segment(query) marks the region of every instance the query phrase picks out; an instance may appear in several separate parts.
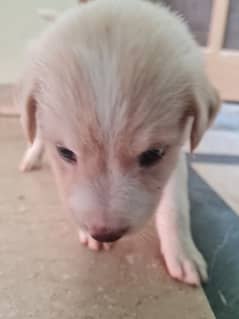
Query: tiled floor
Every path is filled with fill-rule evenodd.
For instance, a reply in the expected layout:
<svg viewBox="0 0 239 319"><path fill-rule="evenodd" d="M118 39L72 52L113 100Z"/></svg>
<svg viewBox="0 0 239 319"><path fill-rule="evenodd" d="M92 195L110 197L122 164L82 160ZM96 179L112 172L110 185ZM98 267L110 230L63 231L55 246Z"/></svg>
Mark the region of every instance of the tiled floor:
<svg viewBox="0 0 239 319"><path fill-rule="evenodd" d="M62 212L55 192L55 188L47 170L23 176L16 169L23 150L23 142L18 120L1 117L0 122L0 137L3 154L0 158L0 249L1 253L0 276L1 281L0 292L0 318L56 318L60 313L62 318L74 318L77 312L80 318L158 318L159 312L165 318L214 318L200 290L194 290L171 281L160 264L158 258L158 244L156 238L150 235L150 230L140 241L136 239L123 242L112 254L94 255L81 248L78 244L74 227ZM235 319L239 317L239 199L237 186L239 181L239 106L224 106L213 129L208 132L195 155L190 157L190 191L192 206L192 222L193 234L197 243L208 261L210 279L204 289L217 319Z"/></svg>
<svg viewBox="0 0 239 319"><path fill-rule="evenodd" d="M7 319L13 318L20 319L53 319L57 318L66 319L147 319L176 319L210 319L214 318L202 290L191 288L173 281L167 275L159 257L159 243L150 224L142 235L120 241L112 252L100 253L90 252L79 244L75 227L71 222L69 216L63 213L57 197L54 184L47 168L43 170L24 175L19 173L17 167L23 152L24 144L18 119L0 118L0 143L2 151L0 158L0 277L0 318Z"/></svg>
<svg viewBox="0 0 239 319"><path fill-rule="evenodd" d="M196 156L192 158L192 166L190 183L192 206L192 222L195 239L208 261L210 281L204 288L217 319L234 319L239 318L239 255L238 251L239 243L239 195L238 191L239 175L239 105L225 105L217 120L213 130L209 132L200 147Z"/></svg>
<svg viewBox="0 0 239 319"><path fill-rule="evenodd" d="M150 318L209 319L213 317L202 291L193 290L174 283L168 278L161 266L157 266L155 259L155 243L157 251L157 241L153 241L152 250L148 249L143 241L122 244L112 255L93 255L79 247L74 228L60 209L53 184L46 171L23 176L18 173L17 166L24 146L17 119L0 118L0 143L2 151L0 158L0 252L1 256L0 269L0 318L38 318L55 318L68 319L77 317L86 319L109 318ZM204 288L209 301L218 319L239 319L239 194L238 190L239 178L239 106L227 105L222 111L213 130L209 132L199 148L196 156L192 158L190 183L192 206L192 223L194 237L208 261L210 278L209 282ZM26 46L45 25L37 16L37 9L46 7L62 9L75 4L75 0L7 1L0 0L0 83L11 83L19 72L22 61L22 54ZM146 254L142 263L142 254ZM133 251L136 257L132 258Z"/></svg>

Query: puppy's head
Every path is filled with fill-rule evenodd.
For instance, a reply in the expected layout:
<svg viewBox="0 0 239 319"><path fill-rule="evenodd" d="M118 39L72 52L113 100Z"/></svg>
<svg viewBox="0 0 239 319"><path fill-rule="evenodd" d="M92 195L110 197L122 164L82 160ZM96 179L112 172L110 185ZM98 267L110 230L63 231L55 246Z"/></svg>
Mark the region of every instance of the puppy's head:
<svg viewBox="0 0 239 319"><path fill-rule="evenodd" d="M185 26L178 18L161 6L157 7L142 1L108 0L90 2L80 8L75 9L59 19L41 39L33 52L29 69L30 78L27 82L22 98L24 127L30 140L34 139L37 124L46 145L53 168L65 203L73 213L80 227L87 229L93 237L100 238L104 241L117 239L126 233L138 229L153 214L163 188L176 164L180 148L185 141L186 128L191 117L193 121L190 139L193 150L196 146L215 115L219 105L217 94L208 82L203 69L198 49Z"/></svg>

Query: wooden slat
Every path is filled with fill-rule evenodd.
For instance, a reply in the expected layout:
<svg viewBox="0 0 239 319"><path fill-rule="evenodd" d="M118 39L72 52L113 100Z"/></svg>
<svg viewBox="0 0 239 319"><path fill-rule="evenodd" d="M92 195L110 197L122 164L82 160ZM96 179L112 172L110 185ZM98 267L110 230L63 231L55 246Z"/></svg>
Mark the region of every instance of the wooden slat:
<svg viewBox="0 0 239 319"><path fill-rule="evenodd" d="M213 3L212 15L210 27L208 46L204 51L206 65L208 74L211 80L218 89L223 100L232 101L239 101L239 92L238 88L239 78L239 51L227 50L223 48L224 42L224 38L226 30L229 11L230 0L214 0Z"/></svg>
<svg viewBox="0 0 239 319"><path fill-rule="evenodd" d="M206 51L205 54L207 71L210 78L213 83L219 91L222 99L228 101L239 101L239 91L238 87L239 79L239 52L237 51L234 52L230 51L224 50L217 54L212 53L214 52Z"/></svg>
<svg viewBox="0 0 239 319"><path fill-rule="evenodd" d="M224 38L227 22L228 13L229 7L229 0L214 0L213 3L212 16L209 35L209 49L214 52L219 52L223 46Z"/></svg>

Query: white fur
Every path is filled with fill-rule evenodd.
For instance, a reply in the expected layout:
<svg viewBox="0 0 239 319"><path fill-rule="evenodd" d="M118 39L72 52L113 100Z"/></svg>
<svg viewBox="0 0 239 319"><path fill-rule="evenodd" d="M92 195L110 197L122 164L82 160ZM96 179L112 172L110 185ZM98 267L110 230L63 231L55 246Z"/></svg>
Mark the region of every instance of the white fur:
<svg viewBox="0 0 239 319"><path fill-rule="evenodd" d="M172 277L190 284L200 284L200 278L205 281L207 280L207 269L206 264L202 256L196 247L191 236L190 223L190 206L188 196L187 175L187 171L185 155L181 152L179 161L165 188L159 205L156 212L156 223L158 232L161 242L161 251L165 258L165 260L168 270Z"/></svg>
<svg viewBox="0 0 239 319"><path fill-rule="evenodd" d="M32 144L21 166L23 170L31 169L42 153L44 143L65 205L72 212L80 229L79 236L81 242L94 250L110 248L109 244L96 242L91 236L94 229L114 232L126 228L129 234L138 230L155 211L162 252L171 276L187 283L199 285L200 280L206 280L206 264L194 244L191 236L187 187L187 173L184 159L181 150L186 138L190 140L192 150L196 147L218 110L219 100L216 92L209 82L205 73L199 49L182 20L161 5L154 5L142 0L94 0L69 11L57 19L32 47L22 82L22 89L18 100L21 105L23 126L29 140ZM139 155L148 150L165 147L165 156L151 168L139 167ZM56 151L59 144L73 151L78 161L74 164L65 162ZM189 123L192 123L190 132L188 133Z"/></svg>

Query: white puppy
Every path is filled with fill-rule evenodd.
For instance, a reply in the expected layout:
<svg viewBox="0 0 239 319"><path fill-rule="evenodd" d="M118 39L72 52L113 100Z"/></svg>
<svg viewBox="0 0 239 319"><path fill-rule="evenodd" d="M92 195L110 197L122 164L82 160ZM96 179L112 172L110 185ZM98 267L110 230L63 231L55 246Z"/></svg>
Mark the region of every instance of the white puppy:
<svg viewBox="0 0 239 319"><path fill-rule="evenodd" d="M141 0L94 0L73 9L60 16L31 48L20 90L19 100L22 110L22 121L30 146L20 167L24 171L30 170L38 164L44 147L47 151L65 204L69 210L73 212L80 229L80 241L92 249L109 248L110 243L137 230L156 212L156 223L163 253L169 273L173 277L190 284L200 285L200 280L207 280L207 273L205 261L193 242L190 229L189 206L187 187L187 170L184 156L181 150L185 140L190 140L192 150L196 147L220 106L218 95L207 79L198 47L181 19L161 5L155 5ZM190 133L188 129L191 122Z"/></svg>

